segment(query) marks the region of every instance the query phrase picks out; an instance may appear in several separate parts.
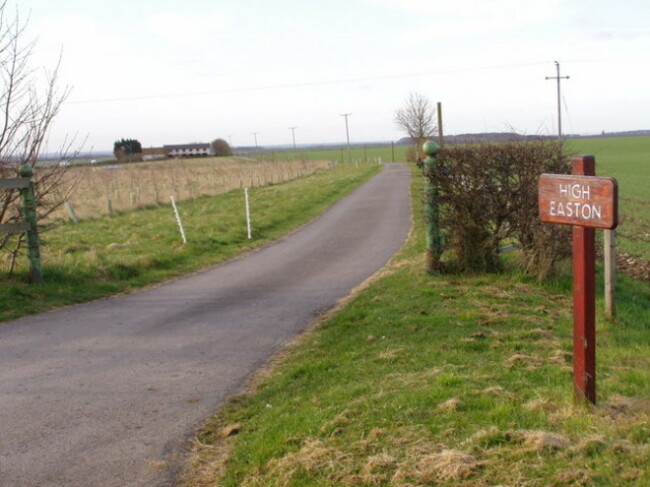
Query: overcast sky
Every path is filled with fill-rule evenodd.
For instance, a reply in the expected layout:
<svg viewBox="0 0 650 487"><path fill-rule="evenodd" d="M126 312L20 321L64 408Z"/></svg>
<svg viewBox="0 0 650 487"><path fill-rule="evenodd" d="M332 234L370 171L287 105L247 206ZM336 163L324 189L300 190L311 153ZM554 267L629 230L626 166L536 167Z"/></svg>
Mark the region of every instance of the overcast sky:
<svg viewBox="0 0 650 487"><path fill-rule="evenodd" d="M444 129L447 134L513 130L528 134L553 134L557 132L556 83L545 76L555 76L555 59L570 79L562 82L564 133L587 133L650 129L650 2L643 0L285 0L17 0L20 16L30 16L27 37L37 39L33 65L52 67L63 50L59 81L73 90L51 132L48 150L55 148L66 135L86 139L85 149L110 150L116 138L138 138L145 147L176 143L207 142L222 136L236 146L253 145L255 131L260 145L291 144L291 125L298 144L338 143L346 141L343 113L348 113L352 142L397 140L405 135L394 125L393 114L411 91L443 103Z"/></svg>

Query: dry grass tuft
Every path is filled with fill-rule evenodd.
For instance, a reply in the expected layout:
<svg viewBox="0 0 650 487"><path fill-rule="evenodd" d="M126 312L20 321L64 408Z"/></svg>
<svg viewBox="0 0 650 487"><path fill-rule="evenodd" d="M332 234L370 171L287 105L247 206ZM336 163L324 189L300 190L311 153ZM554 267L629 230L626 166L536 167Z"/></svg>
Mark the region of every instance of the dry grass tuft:
<svg viewBox="0 0 650 487"><path fill-rule="evenodd" d="M535 411L550 412L558 409L558 405L549 398L547 397L539 397L528 402L523 405L524 410Z"/></svg>
<svg viewBox="0 0 650 487"><path fill-rule="evenodd" d="M553 340L556 338L554 333L550 330L541 328L537 328L532 330L529 332L536 335L541 339Z"/></svg>
<svg viewBox="0 0 650 487"><path fill-rule="evenodd" d="M441 481L460 480L464 479L476 472L481 465L474 456L468 454L457 450L444 450L444 451L423 457L417 463L413 472L413 476L418 482L434 484Z"/></svg>
<svg viewBox="0 0 650 487"><path fill-rule="evenodd" d="M471 446L482 442L483 440L491 438L499 434L500 430L495 426L491 426L490 428L486 429L479 430L463 441L463 445Z"/></svg>
<svg viewBox="0 0 650 487"><path fill-rule="evenodd" d="M633 412L644 413L650 413L650 401L646 399L626 397L624 396L616 396L605 405L605 408L610 410L610 412L617 413L628 413Z"/></svg>
<svg viewBox="0 0 650 487"><path fill-rule="evenodd" d="M556 349L558 350L554 350L551 356L548 360L552 363L562 366L563 368L567 368L571 369L572 368L570 364L572 359L572 354L560 349Z"/></svg>
<svg viewBox="0 0 650 487"><path fill-rule="evenodd" d="M335 448L326 446L321 440L311 439L306 441L299 451L288 454L281 458L270 460L267 465L269 472L279 480L281 485L290 485L294 476L301 471L305 471L310 473L339 478L344 475L348 469L345 464L346 454L340 450Z"/></svg>
<svg viewBox="0 0 650 487"><path fill-rule="evenodd" d="M571 485L582 486L593 485L591 477L589 475L588 471L580 469L572 470L561 472L555 475L555 480L561 485Z"/></svg>
<svg viewBox="0 0 650 487"><path fill-rule="evenodd" d="M361 470L361 475L345 479L350 483L360 483L364 485L385 485L390 479L396 467L396 459L392 456L385 453L369 457Z"/></svg>
<svg viewBox="0 0 650 487"><path fill-rule="evenodd" d="M456 398L452 398L440 404L436 407L436 410L443 411L455 411L462 407L463 406L463 402Z"/></svg>
<svg viewBox="0 0 650 487"><path fill-rule="evenodd" d="M522 431L521 433L524 438L524 443L531 451L538 452L546 450L558 450L567 448L571 445L571 441L565 436L554 433L542 431Z"/></svg>
<svg viewBox="0 0 650 487"><path fill-rule="evenodd" d="M222 478L225 473L230 451L231 445L230 441L221 440L212 445L204 444L194 439L193 449L193 465L186 475L191 475L192 483L192 487L212 487L218 479Z"/></svg>
<svg viewBox="0 0 650 487"><path fill-rule="evenodd" d="M320 428L320 432L324 434L335 432L340 433L344 427L349 425L352 421L349 417L356 415L358 411L350 410L345 410L339 414L331 420L327 422Z"/></svg>
<svg viewBox="0 0 650 487"><path fill-rule="evenodd" d="M385 360L393 360L399 357L399 356L403 350L400 348L397 349L387 350L379 354L379 358Z"/></svg>
<svg viewBox="0 0 650 487"><path fill-rule="evenodd" d="M529 355L521 354L516 354L506 359L506 366L510 367L521 366L523 365L529 367L534 367L540 364L540 359Z"/></svg>
<svg viewBox="0 0 650 487"><path fill-rule="evenodd" d="M220 430L219 434L222 438L226 438L237 434L241 431L242 427L241 423L234 423L236 424L232 424L225 427Z"/></svg>
<svg viewBox="0 0 650 487"><path fill-rule="evenodd" d="M503 387L499 386L494 386L482 390L480 391L476 391L475 394L480 395L493 395L500 396L505 394L506 393Z"/></svg>
<svg viewBox="0 0 650 487"><path fill-rule="evenodd" d="M584 453L590 455L601 451L608 447L608 444L604 436L600 435L594 435L583 438L580 442L575 448L576 451Z"/></svg>

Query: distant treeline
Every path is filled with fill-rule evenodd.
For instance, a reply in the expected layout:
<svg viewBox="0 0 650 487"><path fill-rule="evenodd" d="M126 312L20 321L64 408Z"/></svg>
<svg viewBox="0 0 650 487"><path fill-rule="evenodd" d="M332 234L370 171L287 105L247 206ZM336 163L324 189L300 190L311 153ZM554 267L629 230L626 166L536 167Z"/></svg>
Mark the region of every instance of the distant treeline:
<svg viewBox="0 0 650 487"><path fill-rule="evenodd" d="M494 132L492 133L479 133L451 135L444 136L444 142L450 144L482 143L509 142L528 140L555 139L557 135L524 135L513 132ZM563 138L568 139L597 138L618 137L650 136L650 130L635 130L637 131L613 132L603 132L600 134L585 135L575 134L564 134ZM413 143L412 138L406 137L397 141L397 144L404 145L409 145Z"/></svg>

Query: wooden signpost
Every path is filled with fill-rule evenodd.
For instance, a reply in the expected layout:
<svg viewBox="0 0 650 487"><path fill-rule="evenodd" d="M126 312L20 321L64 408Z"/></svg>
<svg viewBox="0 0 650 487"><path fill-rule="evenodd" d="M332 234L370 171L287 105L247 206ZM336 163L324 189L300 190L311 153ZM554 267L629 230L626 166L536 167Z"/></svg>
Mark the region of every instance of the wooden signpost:
<svg viewBox="0 0 650 487"><path fill-rule="evenodd" d="M38 234L37 215L37 201L35 193L35 183L31 179L34 174L33 168L30 164L25 164L20 167L19 174L21 178L0 179L0 189L10 190L15 189L19 189L21 194L23 222L8 224L0 224L0 233L26 233L27 241L27 256L30 264L29 271L30 281L37 284L43 282L43 278L40 257L40 246Z"/></svg>
<svg viewBox="0 0 650 487"><path fill-rule="evenodd" d="M572 159L572 175L543 174L540 178L538 188L540 219L544 222L573 225L573 285L574 343L573 363L574 371L574 396L577 402L588 401L595 404L596 400L595 317L595 228L612 229L618 225L618 189L616 179L595 176L595 160L593 156L580 156Z"/></svg>

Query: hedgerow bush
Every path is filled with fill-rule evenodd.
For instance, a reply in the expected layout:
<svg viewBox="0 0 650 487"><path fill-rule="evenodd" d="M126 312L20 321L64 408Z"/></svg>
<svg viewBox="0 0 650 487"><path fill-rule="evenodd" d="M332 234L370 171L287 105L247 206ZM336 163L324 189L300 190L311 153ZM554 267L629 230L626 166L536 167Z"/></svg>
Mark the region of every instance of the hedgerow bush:
<svg viewBox="0 0 650 487"><path fill-rule="evenodd" d="M521 249L519 263L524 271L542 278L552 273L555 263L570 255L570 229L562 226L542 224L538 219L537 184L540 173L570 173L570 163L557 141L541 140L493 144L482 144L447 146L437 153L437 167L424 175L439 188L436 202L440 209L440 225L446 234L446 247L453 252L453 267L460 271L483 272L496 272L501 270L500 247L512 243Z"/></svg>

